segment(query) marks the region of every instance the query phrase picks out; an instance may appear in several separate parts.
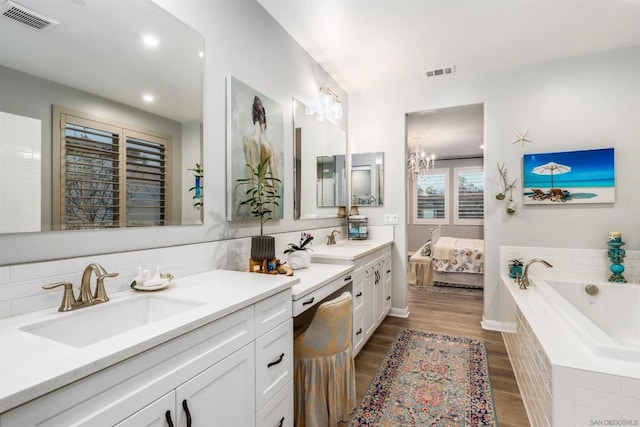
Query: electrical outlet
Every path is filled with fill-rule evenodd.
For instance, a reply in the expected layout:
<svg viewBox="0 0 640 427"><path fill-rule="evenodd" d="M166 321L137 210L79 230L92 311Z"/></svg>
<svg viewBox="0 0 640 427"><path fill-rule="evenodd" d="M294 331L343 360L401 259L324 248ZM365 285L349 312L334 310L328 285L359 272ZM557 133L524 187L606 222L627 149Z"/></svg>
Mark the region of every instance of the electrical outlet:
<svg viewBox="0 0 640 427"><path fill-rule="evenodd" d="M398 214L385 214L384 217L384 224L387 225L398 225L399 223L399 218Z"/></svg>

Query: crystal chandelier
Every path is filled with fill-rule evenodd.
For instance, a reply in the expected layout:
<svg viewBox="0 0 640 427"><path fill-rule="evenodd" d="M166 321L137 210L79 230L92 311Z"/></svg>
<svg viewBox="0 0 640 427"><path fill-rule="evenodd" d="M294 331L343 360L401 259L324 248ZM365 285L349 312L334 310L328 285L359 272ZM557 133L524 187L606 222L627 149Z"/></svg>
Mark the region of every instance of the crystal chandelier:
<svg viewBox="0 0 640 427"><path fill-rule="evenodd" d="M415 179L420 175L425 174L435 166L435 154L427 152L419 142L420 138L416 137L407 161L407 165L408 171L412 178Z"/></svg>

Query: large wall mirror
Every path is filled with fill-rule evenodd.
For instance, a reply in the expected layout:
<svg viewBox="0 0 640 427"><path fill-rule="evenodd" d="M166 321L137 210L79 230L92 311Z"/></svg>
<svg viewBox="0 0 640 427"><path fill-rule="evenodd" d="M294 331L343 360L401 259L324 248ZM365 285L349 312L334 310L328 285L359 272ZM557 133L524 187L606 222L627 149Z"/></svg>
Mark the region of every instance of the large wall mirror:
<svg viewBox="0 0 640 427"><path fill-rule="evenodd" d="M201 35L151 1L135 0L110 1L94 0L73 1L19 0L15 10L4 13L10 3L0 5L4 14L0 19L0 151L0 233L164 225L202 224L201 188L203 69L204 39ZM4 15L27 16L28 26Z"/></svg>
<svg viewBox="0 0 640 427"><path fill-rule="evenodd" d="M373 153L353 153L351 156L351 206L383 206L384 198L384 152L375 152Z"/></svg>
<svg viewBox="0 0 640 427"><path fill-rule="evenodd" d="M302 102L294 99L294 153L295 159L294 166L294 219L311 219L336 217L338 212L338 206L346 206L346 178L345 159L347 143L346 138L346 132L329 121L319 121L311 114L307 114L308 109Z"/></svg>

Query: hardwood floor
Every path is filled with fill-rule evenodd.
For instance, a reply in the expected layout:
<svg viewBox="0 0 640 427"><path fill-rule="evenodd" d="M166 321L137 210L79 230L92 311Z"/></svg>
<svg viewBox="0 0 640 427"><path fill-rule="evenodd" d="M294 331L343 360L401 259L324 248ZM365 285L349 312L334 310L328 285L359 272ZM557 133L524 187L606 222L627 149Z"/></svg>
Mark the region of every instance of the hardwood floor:
<svg viewBox="0 0 640 427"><path fill-rule="evenodd" d="M433 332L464 336L484 340L486 344L495 408L499 427L523 427L530 426L501 334L497 332L482 330L480 323L482 318L483 306L482 294L466 295L438 293L414 290L409 286L408 299L410 317L405 319L388 316L379 327L355 359L356 364L357 400L361 401L371 381L399 330L403 328L418 329Z"/></svg>

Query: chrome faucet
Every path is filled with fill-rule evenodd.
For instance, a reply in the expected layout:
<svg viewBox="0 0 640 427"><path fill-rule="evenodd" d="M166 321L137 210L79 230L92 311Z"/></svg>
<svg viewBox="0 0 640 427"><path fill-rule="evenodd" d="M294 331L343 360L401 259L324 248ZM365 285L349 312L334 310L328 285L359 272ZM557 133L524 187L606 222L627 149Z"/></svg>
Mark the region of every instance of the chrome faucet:
<svg viewBox="0 0 640 427"><path fill-rule="evenodd" d="M71 282L58 282L42 286L45 289L51 289L62 286L64 287L63 300L58 310L62 312L97 304L109 301L104 285L104 278L118 277L118 273L108 273L100 264L92 263L87 266L84 271L82 276L79 297L75 298ZM93 294L91 292L91 277L93 272L96 276L96 288Z"/></svg>
<svg viewBox="0 0 640 427"><path fill-rule="evenodd" d="M517 277L516 280L520 289L527 289L531 282L528 276L528 270L531 264L536 263L542 263L545 267L549 268L554 267L549 263L542 259L531 259L525 265L522 277Z"/></svg>
<svg viewBox="0 0 640 427"><path fill-rule="evenodd" d="M331 233L331 234L326 236L327 238L327 245L336 245L335 234L340 234L340 231L336 229L334 229Z"/></svg>

